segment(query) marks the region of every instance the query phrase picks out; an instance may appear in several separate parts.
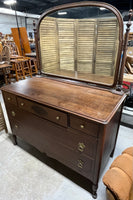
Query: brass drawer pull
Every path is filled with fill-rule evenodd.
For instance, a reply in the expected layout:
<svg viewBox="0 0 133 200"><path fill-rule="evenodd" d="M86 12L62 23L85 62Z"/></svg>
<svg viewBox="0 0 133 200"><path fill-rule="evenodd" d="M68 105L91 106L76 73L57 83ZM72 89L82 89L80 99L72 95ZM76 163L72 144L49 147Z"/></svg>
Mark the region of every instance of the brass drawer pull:
<svg viewBox="0 0 133 200"><path fill-rule="evenodd" d="M61 118L58 116L57 115L56 120L59 120Z"/></svg>
<svg viewBox="0 0 133 200"><path fill-rule="evenodd" d="M15 125L16 130L18 127L18 125Z"/></svg>
<svg viewBox="0 0 133 200"><path fill-rule="evenodd" d="M83 164L84 164L82 160L78 160L78 164L76 165L80 168L83 168Z"/></svg>
<svg viewBox="0 0 133 200"><path fill-rule="evenodd" d="M24 106L24 103L22 101L21 106Z"/></svg>
<svg viewBox="0 0 133 200"><path fill-rule="evenodd" d="M16 113L13 111L11 112L13 117L15 117Z"/></svg>
<svg viewBox="0 0 133 200"><path fill-rule="evenodd" d="M11 99L10 97L7 98L9 102Z"/></svg>
<svg viewBox="0 0 133 200"><path fill-rule="evenodd" d="M78 150L81 152L83 152L85 148L85 144L83 143L79 143L78 146Z"/></svg>
<svg viewBox="0 0 133 200"><path fill-rule="evenodd" d="M80 128L83 129L84 129L85 126L84 125L80 125Z"/></svg>

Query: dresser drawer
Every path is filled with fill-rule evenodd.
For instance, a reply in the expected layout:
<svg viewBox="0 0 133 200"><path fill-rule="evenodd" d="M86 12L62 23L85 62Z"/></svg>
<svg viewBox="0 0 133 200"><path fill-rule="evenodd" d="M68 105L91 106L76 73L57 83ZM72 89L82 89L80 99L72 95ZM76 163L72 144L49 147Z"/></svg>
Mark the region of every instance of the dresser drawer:
<svg viewBox="0 0 133 200"><path fill-rule="evenodd" d="M87 135L91 135L95 137L99 137L98 136L99 125L94 122L90 121L91 120L86 120L82 118L71 115L70 118L70 127L74 129L79 130L83 132L89 134Z"/></svg>
<svg viewBox="0 0 133 200"><path fill-rule="evenodd" d="M70 130L59 130L59 128L57 132L55 128L55 132L51 134L50 135L51 138L55 140L53 141L63 145L72 150L80 155L84 155L90 158L95 159L96 155L97 146L98 140L95 138L91 136L89 136L83 133L76 131L75 132Z"/></svg>
<svg viewBox="0 0 133 200"><path fill-rule="evenodd" d="M98 139L97 139L82 132L68 128L68 129L62 126L56 125L56 124L44 119L37 116L31 113L21 109L13 105L9 105L8 107L7 105L7 110L10 121L15 125L13 125L12 129L13 131L17 131L17 135L19 130L19 129L16 128L20 126L18 124L14 124L14 123L15 121L19 123L25 127L27 129L22 133L21 131L21 135L27 137L28 141L28 137L31 138L33 137L33 132L35 132L36 142L39 138L42 143L48 141L50 143L53 141L57 143L62 144L80 155L84 155L88 157L89 158L95 159L96 155ZM31 133L27 133L27 131L32 132L31 136L28 136Z"/></svg>
<svg viewBox="0 0 133 200"><path fill-rule="evenodd" d="M76 153L70 149L64 146L53 141L50 146L49 146L47 150L47 154L48 156L53 158L57 160L68 167L82 175L90 179L91 180L93 180L93 176L94 166L95 163L93 159L87 158L86 156L82 155L82 156L77 153Z"/></svg>
<svg viewBox="0 0 133 200"><path fill-rule="evenodd" d="M17 105L17 103L16 96L12 94L5 92L3 92L4 100L6 103Z"/></svg>
<svg viewBox="0 0 133 200"><path fill-rule="evenodd" d="M67 114L63 112L53 109L43 105L37 103L20 97L17 97L18 104L19 108L20 108L27 111L32 113L36 115L38 115L38 116L51 121L58 124L63 126L66 127L67 127Z"/></svg>

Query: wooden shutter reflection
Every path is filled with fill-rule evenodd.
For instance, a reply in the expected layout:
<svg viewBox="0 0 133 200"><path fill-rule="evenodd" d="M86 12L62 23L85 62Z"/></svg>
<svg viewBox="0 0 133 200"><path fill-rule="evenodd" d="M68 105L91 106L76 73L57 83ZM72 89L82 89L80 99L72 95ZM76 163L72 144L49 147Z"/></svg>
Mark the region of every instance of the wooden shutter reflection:
<svg viewBox="0 0 133 200"><path fill-rule="evenodd" d="M114 72L114 68L116 60L117 55L118 37L117 39L118 32L117 27L117 23L116 19L112 18L108 19L98 19L97 22L97 43L95 55L96 55L95 72L97 74L112 76L113 76Z"/></svg>
<svg viewBox="0 0 133 200"><path fill-rule="evenodd" d="M58 47L57 34L57 30L56 19L51 17L45 17L42 21L40 27L40 33L41 53L42 67L42 71L47 72L53 72L53 70L57 70L58 66L59 68L58 53Z"/></svg>
<svg viewBox="0 0 133 200"><path fill-rule="evenodd" d="M75 43L75 26L74 21L76 20L70 19L58 19L57 21L58 27L58 31L59 49L60 67L61 70L70 70L74 71L74 61Z"/></svg>
<svg viewBox="0 0 133 200"><path fill-rule="evenodd" d="M93 72L92 67L93 69L94 50L95 46L95 34L96 20L92 19L93 20L87 19L81 19L77 21L77 71L80 72L86 72L91 73Z"/></svg>

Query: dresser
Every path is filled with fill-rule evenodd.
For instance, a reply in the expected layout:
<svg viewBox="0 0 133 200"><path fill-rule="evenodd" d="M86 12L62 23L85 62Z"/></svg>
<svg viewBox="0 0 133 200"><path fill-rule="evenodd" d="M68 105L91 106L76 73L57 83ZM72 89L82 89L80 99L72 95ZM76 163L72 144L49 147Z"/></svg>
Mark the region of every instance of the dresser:
<svg viewBox="0 0 133 200"><path fill-rule="evenodd" d="M95 195L100 174L104 168L110 156L113 156L119 125L121 114L122 103L125 98L125 95L118 95L108 91L80 86L77 86L69 83L65 83L55 80L43 77L44 78L31 78L2 88L2 92L12 130L15 144L17 135L35 147L42 152L45 152L48 156L53 158L77 172L88 179L93 183L93 190Z"/></svg>
<svg viewBox="0 0 133 200"><path fill-rule="evenodd" d="M130 23L129 24L125 38L125 44L123 48L123 22L122 17L118 10L109 4L90 1L61 5L46 11L41 17L35 31L36 46L38 65L41 76L26 79L2 88L2 92L12 130L14 144L17 144L17 137L21 138L25 141L37 148L41 152L46 153L47 156L54 159L80 175L90 181L93 197L96 198L99 178L109 159L114 153L120 122L123 103L126 97L121 88L125 59L125 53ZM121 55L123 50L123 58L121 62Z"/></svg>

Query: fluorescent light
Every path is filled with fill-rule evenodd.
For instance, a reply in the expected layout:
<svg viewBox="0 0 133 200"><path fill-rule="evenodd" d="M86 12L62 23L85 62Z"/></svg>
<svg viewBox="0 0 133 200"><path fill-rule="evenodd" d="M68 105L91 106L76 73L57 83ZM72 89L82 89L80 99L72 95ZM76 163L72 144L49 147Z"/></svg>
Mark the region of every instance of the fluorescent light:
<svg viewBox="0 0 133 200"><path fill-rule="evenodd" d="M100 7L100 10L106 10L106 8L102 7Z"/></svg>
<svg viewBox="0 0 133 200"><path fill-rule="evenodd" d="M66 12L58 12L58 15L66 15L68 13Z"/></svg>
<svg viewBox="0 0 133 200"><path fill-rule="evenodd" d="M11 5L16 4L16 0L5 0L4 3L4 4L9 5Z"/></svg>

